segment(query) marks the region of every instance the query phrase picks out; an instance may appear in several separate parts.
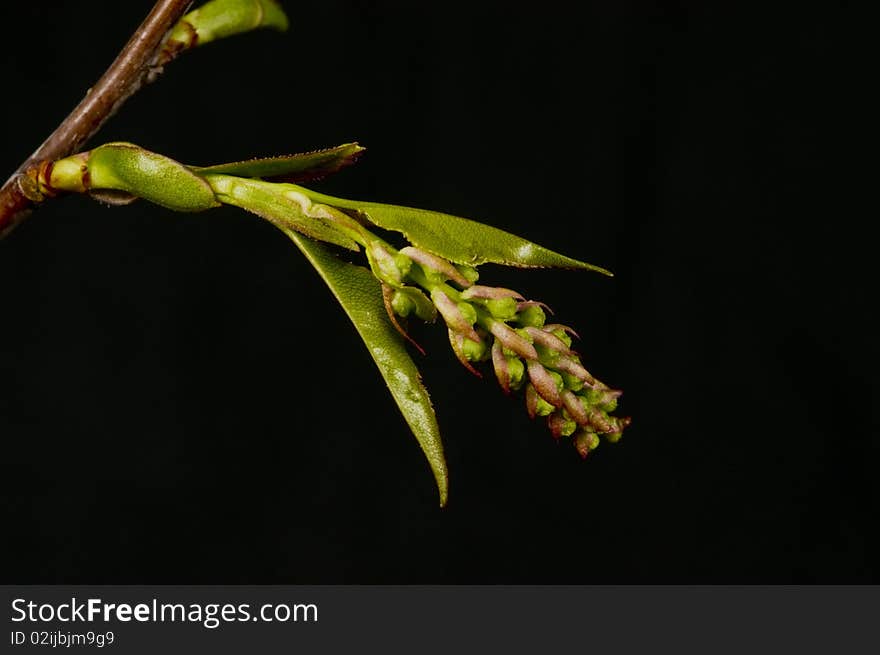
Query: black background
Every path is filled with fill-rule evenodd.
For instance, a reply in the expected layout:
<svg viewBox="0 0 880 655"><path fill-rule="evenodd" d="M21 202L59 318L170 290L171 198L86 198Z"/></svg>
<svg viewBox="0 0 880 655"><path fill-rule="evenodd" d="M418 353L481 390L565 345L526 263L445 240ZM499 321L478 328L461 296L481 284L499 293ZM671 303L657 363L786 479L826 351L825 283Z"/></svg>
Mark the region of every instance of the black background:
<svg viewBox="0 0 880 655"><path fill-rule="evenodd" d="M546 301L584 337L580 350L593 373L626 391L622 410L635 418L624 440L583 462L493 384L473 378L455 362L439 326L417 327L416 336L430 350L420 365L437 410L451 471L451 503L440 511L428 468L345 315L292 244L266 222L231 208L184 216L144 203L109 209L80 196L49 203L0 244L0 439L3 467L3 583L865 582L878 580L876 412L872 404L875 337L867 312L875 301L867 241L850 198L849 159L859 147L850 88L839 61L855 19L842 10L799 8L789 15L668 4L526 3L290 2L290 33L255 33L187 54L127 104L94 141L127 140L194 165L298 151L357 140L369 148L360 164L317 187L337 195L425 207L475 218L616 271L614 280L589 273L482 268L482 278ZM2 168L12 172L94 82L151 6L143 2L5 3L1 6Z"/></svg>

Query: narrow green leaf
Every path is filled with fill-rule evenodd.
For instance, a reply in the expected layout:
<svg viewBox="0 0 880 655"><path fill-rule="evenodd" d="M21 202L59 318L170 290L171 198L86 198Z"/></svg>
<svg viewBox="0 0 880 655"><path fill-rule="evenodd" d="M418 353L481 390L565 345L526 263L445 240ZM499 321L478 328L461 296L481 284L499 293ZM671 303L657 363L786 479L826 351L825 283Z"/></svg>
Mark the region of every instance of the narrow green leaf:
<svg viewBox="0 0 880 655"><path fill-rule="evenodd" d="M382 375L394 399L425 454L435 478L439 493L441 507L446 504L448 492L448 474L436 417L428 395L415 364L406 350L402 339L389 320L382 299L382 291L378 282L367 269L340 260L324 245L294 232L287 233L312 264L327 284L360 334Z"/></svg>
<svg viewBox="0 0 880 655"><path fill-rule="evenodd" d="M190 167L193 171L203 175L212 173L268 179L273 181L294 182L305 182L320 179L355 163L360 155L366 149L355 143L347 143L336 147L285 156L280 156L227 163L205 167Z"/></svg>
<svg viewBox="0 0 880 655"><path fill-rule="evenodd" d="M384 229L400 232L415 246L458 264L476 266L485 263L493 263L517 267L551 267L592 270L611 276L610 272L603 268L562 255L511 233L471 220L434 211L368 202L351 201L304 190L307 195L315 201L343 208L356 210L372 223Z"/></svg>
<svg viewBox="0 0 880 655"><path fill-rule="evenodd" d="M213 191L214 197L222 203L239 207L266 219L287 233L296 232L355 251L359 249L347 226L361 227L339 209L312 202L302 191L302 187L288 184L269 183L258 179L243 178L220 174L205 174L201 179L205 180Z"/></svg>

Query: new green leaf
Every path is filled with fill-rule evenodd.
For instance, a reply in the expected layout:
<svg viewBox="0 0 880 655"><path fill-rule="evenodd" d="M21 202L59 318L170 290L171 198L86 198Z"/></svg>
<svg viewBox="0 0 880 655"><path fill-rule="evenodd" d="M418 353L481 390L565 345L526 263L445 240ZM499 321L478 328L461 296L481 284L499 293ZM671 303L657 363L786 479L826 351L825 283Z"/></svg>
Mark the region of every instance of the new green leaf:
<svg viewBox="0 0 880 655"><path fill-rule="evenodd" d="M203 175L212 173L264 179L287 182L304 182L322 178L354 163L365 149L356 143L347 143L336 147L284 156L261 158L203 167L190 167L193 171Z"/></svg>
<svg viewBox="0 0 880 655"><path fill-rule="evenodd" d="M606 269L559 254L516 235L475 221L434 211L376 203L354 201L336 198L304 189L305 193L315 201L342 208L356 210L366 219L381 228L402 233L413 245L458 264L476 266L485 263L492 263L518 267L551 267L594 270L607 275L612 275Z"/></svg>
<svg viewBox="0 0 880 655"><path fill-rule="evenodd" d="M352 235L357 235L358 224L338 209L312 202L302 191L302 187L266 181L212 173L200 178L207 181L219 201L225 204L234 205L265 218L287 233L298 232L315 239L357 251L358 245Z"/></svg>
<svg viewBox="0 0 880 655"><path fill-rule="evenodd" d="M448 492L448 476L441 438L434 411L417 369L406 349L402 339L389 320L382 299L382 293L379 283L367 269L339 260L326 246L294 232L287 233L312 264L327 284L355 326L379 369L394 399L425 454L435 478L439 493L441 507L446 504Z"/></svg>

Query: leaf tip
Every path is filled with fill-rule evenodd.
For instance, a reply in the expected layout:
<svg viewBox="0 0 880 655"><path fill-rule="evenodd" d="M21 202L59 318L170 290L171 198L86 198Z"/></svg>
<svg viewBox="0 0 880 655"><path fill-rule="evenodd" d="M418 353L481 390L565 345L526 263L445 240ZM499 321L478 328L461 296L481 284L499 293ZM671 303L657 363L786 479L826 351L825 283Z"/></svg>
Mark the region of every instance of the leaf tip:
<svg viewBox="0 0 880 655"><path fill-rule="evenodd" d="M448 502L448 480L445 474L441 477L437 477L438 490L439 496L439 505L441 509L446 507Z"/></svg>

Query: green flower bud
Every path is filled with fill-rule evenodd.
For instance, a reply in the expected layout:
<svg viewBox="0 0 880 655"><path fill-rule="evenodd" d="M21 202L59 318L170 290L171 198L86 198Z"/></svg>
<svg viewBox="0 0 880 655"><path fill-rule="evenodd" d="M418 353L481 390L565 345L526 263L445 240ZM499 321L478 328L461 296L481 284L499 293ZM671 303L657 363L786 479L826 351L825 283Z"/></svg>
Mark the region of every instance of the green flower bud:
<svg viewBox="0 0 880 655"><path fill-rule="evenodd" d="M557 368L557 364L561 356L559 352L549 348L541 344L534 344L540 362L545 366L551 368Z"/></svg>
<svg viewBox="0 0 880 655"><path fill-rule="evenodd" d="M561 372L560 374L563 380L565 388L576 392L582 390L584 386L583 381L577 377L570 374L566 372Z"/></svg>
<svg viewBox="0 0 880 655"><path fill-rule="evenodd" d="M599 437L594 433L585 430L577 433L574 439L574 444L579 454L584 458L599 445Z"/></svg>
<svg viewBox="0 0 880 655"><path fill-rule="evenodd" d="M514 356L507 356L506 358L508 366L509 384L510 388L515 390L520 388L525 378L525 366L519 358Z"/></svg>
<svg viewBox="0 0 880 655"><path fill-rule="evenodd" d="M585 395L585 400L590 404L598 407L605 412L613 412L617 407L617 400L622 394L619 390L609 389L605 387L588 389Z"/></svg>
<svg viewBox="0 0 880 655"><path fill-rule="evenodd" d="M482 303L494 318L502 320L510 320L515 318L517 313L517 301L513 298L509 298L491 299L487 299L480 302Z"/></svg>
<svg viewBox="0 0 880 655"><path fill-rule="evenodd" d="M479 343L467 338L462 338L461 349L462 354L468 361L475 362L483 361L488 358L490 351L488 345L484 342Z"/></svg>
<svg viewBox="0 0 880 655"><path fill-rule="evenodd" d="M554 438L567 437L574 433L577 428L577 424L563 411L556 411L548 416L547 420L548 426Z"/></svg>
<svg viewBox="0 0 880 655"><path fill-rule="evenodd" d="M623 435L623 431L621 429L620 431L608 433L604 435L605 439L610 443L615 443L619 441Z"/></svg>
<svg viewBox="0 0 880 655"><path fill-rule="evenodd" d="M415 310L415 303L407 295L397 290L393 293L391 303L394 313L402 317L406 317Z"/></svg>
<svg viewBox="0 0 880 655"><path fill-rule="evenodd" d="M529 305L521 310L517 315L516 320L521 326L542 327L546 320L546 315L543 309L538 305Z"/></svg>
<svg viewBox="0 0 880 655"><path fill-rule="evenodd" d="M417 317L426 322L435 322L437 314L437 309L428 297L420 290L414 287L407 286L400 289L400 293L404 294L415 303L415 313Z"/></svg>
<svg viewBox="0 0 880 655"><path fill-rule="evenodd" d="M572 341L571 337L565 330L560 328L552 329L551 333L565 343L567 347L571 348Z"/></svg>
<svg viewBox="0 0 880 655"><path fill-rule="evenodd" d="M462 264L458 264L454 266L459 272L466 280L472 284L478 281L479 277L479 274L476 268Z"/></svg>
<svg viewBox="0 0 880 655"><path fill-rule="evenodd" d="M556 385L557 391L561 393L565 389L565 385L561 375L554 371L548 369L548 373Z"/></svg>
<svg viewBox="0 0 880 655"><path fill-rule="evenodd" d="M542 399L539 395L537 401L535 413L539 416L547 416L554 412L556 408L551 404Z"/></svg>
<svg viewBox="0 0 880 655"><path fill-rule="evenodd" d="M408 275L412 265L412 260L402 253L399 253L394 257L394 261L397 267L400 272L402 277Z"/></svg>
<svg viewBox="0 0 880 655"><path fill-rule="evenodd" d="M537 416L547 416L555 411L555 407L551 404L542 399L538 392L533 384L526 385L525 398L527 411L530 418Z"/></svg>
<svg viewBox="0 0 880 655"><path fill-rule="evenodd" d="M398 256L390 254L383 244L377 241L372 241L366 249L367 257L374 274L378 278L390 286L398 289L403 283L404 274L398 264ZM407 264L407 270L409 270L409 265Z"/></svg>
<svg viewBox="0 0 880 655"><path fill-rule="evenodd" d="M457 303L459 310L466 321L472 326L477 320L477 314L476 310L473 306L466 302Z"/></svg>

